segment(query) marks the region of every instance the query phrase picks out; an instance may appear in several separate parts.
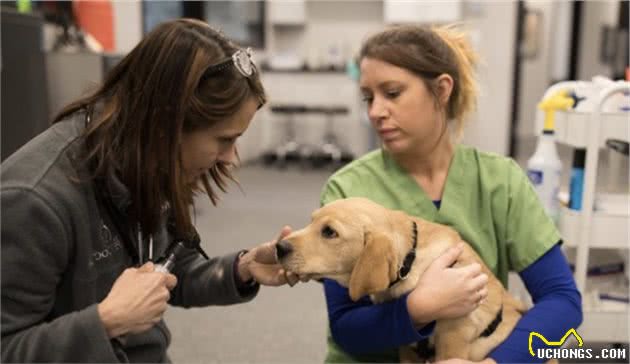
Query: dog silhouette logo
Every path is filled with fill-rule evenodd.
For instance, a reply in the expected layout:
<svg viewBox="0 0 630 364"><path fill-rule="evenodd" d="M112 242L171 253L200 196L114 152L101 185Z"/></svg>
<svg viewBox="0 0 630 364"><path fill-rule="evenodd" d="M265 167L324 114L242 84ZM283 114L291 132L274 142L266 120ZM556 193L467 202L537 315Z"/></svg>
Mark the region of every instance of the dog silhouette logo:
<svg viewBox="0 0 630 364"><path fill-rule="evenodd" d="M559 341L550 341L546 339L543 335L537 332L530 332L528 343L529 353L534 357L536 356L534 351L532 347L533 337L537 337L543 341L547 346L562 346L570 335L573 335L577 339L579 348L583 346L583 341L581 337L574 328L570 328L565 334Z"/></svg>

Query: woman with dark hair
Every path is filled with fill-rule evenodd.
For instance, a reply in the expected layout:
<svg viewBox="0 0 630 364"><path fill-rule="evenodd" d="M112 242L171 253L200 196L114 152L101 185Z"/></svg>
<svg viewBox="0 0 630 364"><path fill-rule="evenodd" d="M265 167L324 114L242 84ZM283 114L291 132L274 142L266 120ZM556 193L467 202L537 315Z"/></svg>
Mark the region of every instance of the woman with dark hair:
<svg viewBox="0 0 630 364"><path fill-rule="evenodd" d="M146 36L109 74L98 91L63 108L49 129L31 141L2 163L0 202L2 210L2 362L166 362L170 335L161 317L168 304L186 307L230 304L252 300L261 285L283 285L288 278L275 262L275 250L271 242L248 250L209 260L200 248L190 213L194 193L205 192L216 205L217 187L225 192L226 181L232 179L229 166L238 159L235 143L266 99L258 74L247 50L241 49L202 21L183 19L163 23ZM155 265L156 258L173 253L175 267ZM284 227L281 237L290 231Z"/></svg>
<svg viewBox="0 0 630 364"><path fill-rule="evenodd" d="M477 93L474 71L476 56L467 40L466 34L451 27L433 28L402 26L382 31L367 39L359 53L360 85L372 125L380 135L383 146L348 165L330 177L322 192L321 205L341 198L366 197L389 208L400 210L427 220L452 226L471 245L501 282L507 287L508 271L519 272L535 304L521 319L509 337L488 355L484 362L541 362L545 359L532 357L528 350L528 335L533 330L549 338L561 338L569 328L577 327L582 319L581 298L566 260L560 249L561 238L553 222L546 214L526 176L513 160L457 144L468 116L474 109ZM424 272L415 290L397 300L374 305L367 296L353 303L347 289L332 281L324 281L330 326L328 362L370 361L399 362L398 347L425 340L431 336L436 320L461 316L477 308L487 294L485 278L475 266L453 267L461 250L450 249Z"/></svg>

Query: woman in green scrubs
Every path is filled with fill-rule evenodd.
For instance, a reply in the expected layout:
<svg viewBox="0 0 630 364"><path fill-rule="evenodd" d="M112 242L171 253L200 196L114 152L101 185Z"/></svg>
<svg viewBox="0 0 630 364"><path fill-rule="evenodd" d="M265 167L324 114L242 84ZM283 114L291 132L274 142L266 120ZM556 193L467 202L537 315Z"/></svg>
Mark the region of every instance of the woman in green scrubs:
<svg viewBox="0 0 630 364"><path fill-rule="evenodd" d="M545 337L561 337L570 327L577 327L582 319L581 300L565 258L559 248L561 238L554 224L545 212L526 176L512 159L458 144L468 115L474 110L478 89L474 76L475 55L464 34L452 28L428 28L405 26L384 31L369 38L360 51L360 86L372 125L381 138L382 146L345 167L330 177L323 190L321 204L348 197L366 197L382 205L431 221L452 226L472 246L502 283L507 286L508 271L519 272L536 304L520 321L510 337L489 355L484 362L541 362L540 358L532 358L528 351L528 336L530 331L544 332ZM367 296L355 303L350 300L347 290L332 281L324 281L330 324L328 362L351 362L364 361L397 362L397 346L423 340L432 334L435 319L455 317L473 310L480 295L474 290L483 291L480 277L439 262L439 267L426 271L433 276L425 279L410 293L393 301L374 305ZM448 252L450 259L455 260L457 253Z"/></svg>

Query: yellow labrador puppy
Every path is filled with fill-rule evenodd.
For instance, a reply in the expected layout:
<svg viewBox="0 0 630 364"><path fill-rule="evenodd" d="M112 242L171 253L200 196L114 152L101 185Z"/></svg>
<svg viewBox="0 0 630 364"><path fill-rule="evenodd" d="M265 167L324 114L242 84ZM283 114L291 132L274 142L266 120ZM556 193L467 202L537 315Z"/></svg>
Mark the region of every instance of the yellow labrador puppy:
<svg viewBox="0 0 630 364"><path fill-rule="evenodd" d="M398 297L412 290L429 264L451 246L461 241L459 234L450 227L429 222L402 212L388 209L364 198L349 198L333 202L315 211L312 215L312 222L303 229L293 232L277 245L278 259L285 269L310 278L331 278L349 289L350 297L355 301L365 295L370 295L373 302L378 303ZM489 276L487 297L474 311L460 318L437 320L434 333L435 360L457 358L478 361L484 359L490 351L503 341L513 329L526 307L508 293L472 248L466 244L455 266L464 266L475 262L481 264L483 272Z"/></svg>

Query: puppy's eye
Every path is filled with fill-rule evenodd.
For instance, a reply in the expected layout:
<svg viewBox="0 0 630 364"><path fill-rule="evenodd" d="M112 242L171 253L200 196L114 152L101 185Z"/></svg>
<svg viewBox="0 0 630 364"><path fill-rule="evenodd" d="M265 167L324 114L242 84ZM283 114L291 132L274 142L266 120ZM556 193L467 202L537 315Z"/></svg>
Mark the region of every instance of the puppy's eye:
<svg viewBox="0 0 630 364"><path fill-rule="evenodd" d="M327 239L332 239L338 237L338 233L329 226L327 225L323 227L321 231L322 236Z"/></svg>

